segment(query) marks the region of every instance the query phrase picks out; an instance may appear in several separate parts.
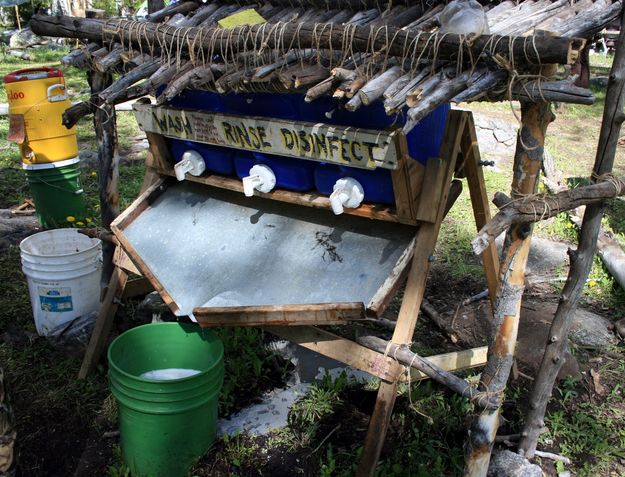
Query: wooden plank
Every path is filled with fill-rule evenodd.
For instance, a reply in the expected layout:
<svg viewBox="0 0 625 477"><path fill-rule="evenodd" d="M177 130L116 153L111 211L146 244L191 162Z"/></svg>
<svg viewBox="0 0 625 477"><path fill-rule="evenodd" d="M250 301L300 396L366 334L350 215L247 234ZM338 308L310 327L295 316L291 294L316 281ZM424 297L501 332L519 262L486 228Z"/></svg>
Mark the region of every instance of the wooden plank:
<svg viewBox="0 0 625 477"><path fill-rule="evenodd" d="M154 288L147 278L143 277L139 277L128 281L125 288L123 296L125 298L131 298L146 295L154 290Z"/></svg>
<svg viewBox="0 0 625 477"><path fill-rule="evenodd" d="M98 362L104 349L110 333L119 302L122 297L129 274L120 268L115 267L111 276L105 296L100 306L98 316L79 372L78 379L85 379L94 369Z"/></svg>
<svg viewBox="0 0 625 477"><path fill-rule="evenodd" d="M146 168L143 181L142 186L140 190L140 194L146 190L160 178L159 174L155 170L152 166L153 166L155 162L152 151L148 150L145 162Z"/></svg>
<svg viewBox="0 0 625 477"><path fill-rule="evenodd" d="M178 108L162 105L134 104L135 115L140 128L146 132L155 133L168 137L256 152L259 152L367 169L383 168L396 169L398 158L393 139L396 131L380 131L350 127L299 121L236 115Z"/></svg>
<svg viewBox="0 0 625 477"><path fill-rule="evenodd" d="M439 163L444 172L440 177L440 184L435 184L430 193L436 196L432 202L436 204L435 221L422 223L417 231L416 240L418 246L415 250L402 302L392 340L393 343L400 344L409 343L412 339L424 293L430 259L435 247L441 223L444 218L449 189L460 147L460 136L467 119L461 111L452 111L449 116L441 152L442 159ZM391 374L395 373L395 379L389 382L381 382L374 412L370 421L361 461L356 473L357 477L369 477L373 476L386 434L397 392L397 383L400 378L402 367L396 363L388 370ZM425 182L420 201L420 208L431 199L425 188L430 186Z"/></svg>
<svg viewBox="0 0 625 477"><path fill-rule="evenodd" d="M481 157L472 113L467 111L467 122L462 139L462 149L465 155L464 171L467 179L476 226L478 231L490 221L491 217L488 198L482 169L479 163ZM496 296L499 279L499 273L500 263L496 245L493 241L481 255L491 302L494 303Z"/></svg>
<svg viewBox="0 0 625 477"><path fill-rule="evenodd" d="M276 189L268 193L263 193L256 190L254 192L255 196L313 208L331 210L331 205L328 197L323 196L316 193L304 193L294 192L280 189ZM366 203L355 209L346 208L344 212L346 214L372 219L409 225L416 225L417 221L397 216L394 209L385 206ZM198 177L187 175L185 180L211 186L243 193L243 189L242 182L238 179L230 178L217 175L204 175ZM157 169L158 173L164 176L176 177L172 167L165 169Z"/></svg>
<svg viewBox="0 0 625 477"><path fill-rule="evenodd" d="M426 359L444 370L452 372L475 368L485 365L487 358L488 346L469 349L425 357ZM426 379L429 377L417 369L411 369L410 382ZM401 380L403 382L408 382L407 375L403 374Z"/></svg>
<svg viewBox="0 0 625 477"><path fill-rule="evenodd" d="M315 325L338 325L345 324L350 321L365 319L365 312L363 303L333 303L259 306L217 307L196 307L192 313L202 327L226 326L292 326Z"/></svg>
<svg viewBox="0 0 625 477"><path fill-rule="evenodd" d="M140 271L124 251L121 247L117 246L115 250L113 257L113 262L116 266L121 268L130 273L137 275L141 275Z"/></svg>
<svg viewBox="0 0 625 477"><path fill-rule="evenodd" d="M377 317L381 316L399 288L404 281L409 271L416 244L416 238L414 238L405 250L392 270L367 306L367 310Z"/></svg>
<svg viewBox="0 0 625 477"><path fill-rule="evenodd" d="M283 327L271 326L263 329L280 337L352 367L369 373L383 380L388 381L394 380L396 375L388 371L395 366L394 360L368 348L324 330L314 327Z"/></svg>
<svg viewBox="0 0 625 477"><path fill-rule="evenodd" d="M421 200L420 200L416 215L416 219L423 222L427 222L431 223L435 222L437 214L437 209L441 196L441 191L443 176L445 172L441 159L437 158L433 158L428 161L425 171Z"/></svg>
<svg viewBox="0 0 625 477"><path fill-rule="evenodd" d="M405 135L399 133L395 138L395 145L398 157L398 166L396 170L391 171L391 175L395 200L395 205L397 216L409 219L414 219L416 214L413 194L411 190L411 183L409 179L409 175L408 162L411 160L408 154Z"/></svg>
<svg viewBox="0 0 625 477"><path fill-rule="evenodd" d="M157 168L165 168L172 167L174 163L167 142L164 136L151 132L146 131L146 135L150 148L150 153L146 158L146 166Z"/></svg>

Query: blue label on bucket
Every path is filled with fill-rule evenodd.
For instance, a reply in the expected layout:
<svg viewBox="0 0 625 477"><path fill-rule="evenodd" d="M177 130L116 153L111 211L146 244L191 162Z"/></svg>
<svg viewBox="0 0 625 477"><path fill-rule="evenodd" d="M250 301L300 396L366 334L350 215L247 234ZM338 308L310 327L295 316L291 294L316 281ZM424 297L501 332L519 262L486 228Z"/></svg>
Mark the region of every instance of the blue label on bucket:
<svg viewBox="0 0 625 477"><path fill-rule="evenodd" d="M47 312L68 312L73 310L72 298L71 293L71 288L56 288L38 287L38 291L41 309Z"/></svg>

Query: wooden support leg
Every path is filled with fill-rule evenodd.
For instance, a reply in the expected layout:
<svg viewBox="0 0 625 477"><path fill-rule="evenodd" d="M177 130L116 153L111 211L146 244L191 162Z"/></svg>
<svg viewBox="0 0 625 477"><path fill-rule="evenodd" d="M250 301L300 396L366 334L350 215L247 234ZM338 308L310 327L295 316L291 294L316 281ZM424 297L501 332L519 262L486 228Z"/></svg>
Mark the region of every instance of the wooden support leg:
<svg viewBox="0 0 625 477"><path fill-rule="evenodd" d="M444 216L451 180L460 147L461 133L465 126L467 118L465 114L459 111L451 111L441 154L444 160L437 164L445 170L440 176L437 193L431 193L424 197L422 193L420 207L424 207L424 201L430 201L429 206L437 210L437 216L433 223L428 222L420 224L416 239L417 247L414 254L392 342L398 344L409 343L412 339L425 288L430 259L434 251L441 223ZM363 456L356 474L359 477L373 476L384 441L397 393L397 384L402 368L399 364L395 366L396 379L391 382L381 382L375 407L370 422L364 446Z"/></svg>
<svg viewBox="0 0 625 477"><path fill-rule="evenodd" d="M117 139L116 118L114 105L101 105L94 113L94 125L98 146L98 175L101 217L101 225L105 230L110 230L110 225L119 213L119 192L118 188L119 178L119 157L117 151ZM103 265L101 283L103 287L108 283L113 272L113 257L115 245L104 241L102 245L103 257ZM112 74L93 71L89 76L92 95L97 95L113 83Z"/></svg>
<svg viewBox="0 0 625 477"><path fill-rule="evenodd" d="M120 300L123 295L128 278L128 273L119 267L115 267L108 285L107 291L103 301L100 306L98 317L78 375L79 379L83 379L91 373L98 362L107 341Z"/></svg>
<svg viewBox="0 0 625 477"><path fill-rule="evenodd" d="M529 224L519 224L512 227L509 232L510 241L502 267L501 281L494 306L494 336L489 347L488 360L480 381L478 391L489 396L488 402L477 408L465 448L465 462L464 477L486 477L491 453L499 423L500 409L514 357L525 278L525 269L530 248L532 228ZM544 141L547 125L554 119L549 103L521 103L522 125L518 135L514 166L514 174L512 186L512 197L516 198L536 193L543 155Z"/></svg>
<svg viewBox="0 0 625 477"><path fill-rule="evenodd" d="M464 170L466 174L476 226L478 231L491 220L487 191L485 187L483 172L479 164L480 158L479 146L477 138L472 114L470 114L463 136L462 143L462 150L465 155L465 159ZM493 241L482 254L482 259L491 303L494 303L497 291L499 269L500 265L496 246Z"/></svg>

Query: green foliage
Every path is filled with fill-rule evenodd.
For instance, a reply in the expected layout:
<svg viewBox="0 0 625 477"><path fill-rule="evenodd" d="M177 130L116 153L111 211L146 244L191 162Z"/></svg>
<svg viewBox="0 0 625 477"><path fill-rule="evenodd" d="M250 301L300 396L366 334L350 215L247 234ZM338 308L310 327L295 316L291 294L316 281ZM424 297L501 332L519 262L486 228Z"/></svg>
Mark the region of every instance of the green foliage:
<svg viewBox="0 0 625 477"><path fill-rule="evenodd" d="M226 416L242 404L250 402L266 388L267 383L276 382L274 374L279 373L278 379L284 379L288 371L288 363L279 360L273 352L267 349L264 343L264 335L262 331L256 328L244 327L235 328L229 327L215 330L223 342L224 346L224 363L225 367L224 382L219 404L219 412L221 416Z"/></svg>
<svg viewBox="0 0 625 477"><path fill-rule="evenodd" d="M412 385L408 397L408 387L403 388L403 399L397 403L398 408L394 415L394 425L398 434L392 437L399 444L394 446L390 455L382 461L376 472L376 476L387 476L444 477L460 474L464 461L462 447L464 436L464 419L472 407L469 401L445 390L430 381Z"/></svg>
<svg viewBox="0 0 625 477"><path fill-rule="evenodd" d="M292 405L289 415L289 424L297 429L305 430L314 434L316 423L322 418L332 412L335 405L341 401L341 395L347 387L348 381L344 371L335 380L326 372L321 382L312 384L308 393L302 398Z"/></svg>
<svg viewBox="0 0 625 477"><path fill-rule="evenodd" d="M224 458L227 462L236 467L241 467L249 463L248 461L255 455L258 450L258 446L254 439L249 438L244 434L236 433L230 437L226 434L223 435L224 450L223 453Z"/></svg>
<svg viewBox="0 0 625 477"><path fill-rule="evenodd" d="M113 458L115 462L107 467L107 477L131 477L130 469L126 465L123 461L121 450L118 445L113 452Z"/></svg>

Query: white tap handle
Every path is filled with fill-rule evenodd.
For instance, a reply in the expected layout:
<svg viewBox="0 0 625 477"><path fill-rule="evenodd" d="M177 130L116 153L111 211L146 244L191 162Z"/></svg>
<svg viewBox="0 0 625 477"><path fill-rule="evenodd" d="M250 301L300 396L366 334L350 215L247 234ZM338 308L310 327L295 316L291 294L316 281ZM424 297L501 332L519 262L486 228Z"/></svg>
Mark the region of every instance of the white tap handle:
<svg viewBox="0 0 625 477"><path fill-rule="evenodd" d="M244 195L251 198L254 194L254 190L258 188L258 187L262 185L263 181L261 177L257 175L253 175L242 178L243 185Z"/></svg>
<svg viewBox="0 0 625 477"><path fill-rule="evenodd" d="M205 170L206 166L202 156L197 151L189 150L184 152L180 161L174 167L177 180L180 181L184 180L187 172L191 173L194 176L200 176Z"/></svg>
<svg viewBox="0 0 625 477"><path fill-rule="evenodd" d="M339 190L335 190L329 197L332 209L335 215L339 215L343 214L344 210L344 203L349 197L343 192Z"/></svg>
<svg viewBox="0 0 625 477"><path fill-rule="evenodd" d="M329 198L333 212L337 215L344 213L344 208L358 208L364 199L364 190L361 184L356 180L350 177L338 179L333 188L333 191Z"/></svg>
<svg viewBox="0 0 625 477"><path fill-rule="evenodd" d="M274 189L276 182L276 177L271 168L263 164L257 164L252 167L249 172L250 175L242 179L243 182L244 194L249 197L254 196L254 190L259 190L260 192L267 193Z"/></svg>

